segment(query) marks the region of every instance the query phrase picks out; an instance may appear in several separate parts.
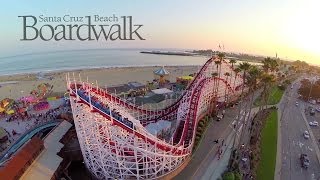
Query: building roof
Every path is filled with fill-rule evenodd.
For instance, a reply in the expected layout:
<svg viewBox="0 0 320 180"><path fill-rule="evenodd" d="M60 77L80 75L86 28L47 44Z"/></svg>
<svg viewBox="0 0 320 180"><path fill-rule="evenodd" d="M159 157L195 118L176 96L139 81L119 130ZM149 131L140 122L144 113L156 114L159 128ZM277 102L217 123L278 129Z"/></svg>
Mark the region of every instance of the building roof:
<svg viewBox="0 0 320 180"><path fill-rule="evenodd" d="M126 84L122 84L120 85L109 87L107 87L107 91L110 93L113 93L120 94L124 92L128 92L130 89L130 87Z"/></svg>
<svg viewBox="0 0 320 180"><path fill-rule="evenodd" d="M173 91L166 88L162 88L160 89L156 89L152 90L153 93L158 94L164 94L173 93Z"/></svg>
<svg viewBox="0 0 320 180"><path fill-rule="evenodd" d="M167 71L164 67L163 65L160 69L154 71L154 74L159 75L169 75L170 74L169 71Z"/></svg>
<svg viewBox="0 0 320 180"><path fill-rule="evenodd" d="M146 86L141 83L137 82L129 82L128 85L131 89L142 88Z"/></svg>
<svg viewBox="0 0 320 180"><path fill-rule="evenodd" d="M65 121L62 121L44 140L44 146L45 148L30 166L23 175L20 179L24 180L45 179L51 179L55 172L58 168L63 159L59 156L56 154L62 149L63 145L63 144L59 142L60 140L72 126L69 122Z"/></svg>
<svg viewBox="0 0 320 180"><path fill-rule="evenodd" d="M177 77L184 80L189 80L187 81L193 80L194 77L190 76L179 76L181 77Z"/></svg>
<svg viewBox="0 0 320 180"><path fill-rule="evenodd" d="M1 139L7 136L7 134L4 128L2 127L0 127L0 139Z"/></svg>
<svg viewBox="0 0 320 180"><path fill-rule="evenodd" d="M16 153L9 161L5 163L3 167L0 168L0 175L1 179L17 179L22 175L23 171L30 163L36 157L43 147L43 141L38 137L34 137L30 140L19 150Z"/></svg>

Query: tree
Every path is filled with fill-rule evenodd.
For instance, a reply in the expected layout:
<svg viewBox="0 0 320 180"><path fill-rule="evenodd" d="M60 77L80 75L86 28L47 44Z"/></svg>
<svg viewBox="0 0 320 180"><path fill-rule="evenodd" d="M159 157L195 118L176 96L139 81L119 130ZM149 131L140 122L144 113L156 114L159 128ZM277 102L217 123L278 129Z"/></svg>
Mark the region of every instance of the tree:
<svg viewBox="0 0 320 180"><path fill-rule="evenodd" d="M227 73L224 73L224 75L226 78L226 82L227 84L231 84L231 79L230 82L228 82L229 78L231 75L229 72L225 72ZM225 93L225 101L227 102L229 95L229 94L230 92L228 90L227 86L226 84ZM229 92L228 94L227 92L228 92Z"/></svg>
<svg viewBox="0 0 320 180"><path fill-rule="evenodd" d="M266 101L268 101L270 88L272 85L275 79L275 76L273 74L269 74L265 73L261 76L261 81L263 85L262 98L264 103L263 104L265 107L266 108L268 102ZM260 110L262 109L261 107L263 107L261 102L260 105Z"/></svg>
<svg viewBox="0 0 320 180"><path fill-rule="evenodd" d="M212 114L214 109L215 109L216 104L216 100L217 92L216 94L217 86L217 81L218 81L216 77L218 76L218 72L213 72L211 75L213 79L214 77L214 85L215 87L213 89L213 94L214 96L211 103L210 104L210 109L209 107L210 114Z"/></svg>
<svg viewBox="0 0 320 180"><path fill-rule="evenodd" d="M215 106L214 108L216 108L217 95L219 90L219 85L221 74L221 66L225 56L225 54L221 52L218 53L218 57L215 61L216 67L217 67L218 75L219 79L216 79L215 81L215 85L216 85L214 89L215 89L215 93L214 91L215 97L215 101L214 99L215 103L214 102Z"/></svg>
<svg viewBox="0 0 320 180"><path fill-rule="evenodd" d="M272 60L270 59L272 58L269 57L265 58L262 62L263 66L262 64L262 67L265 73L268 73L270 69L270 65Z"/></svg>
<svg viewBox="0 0 320 180"><path fill-rule="evenodd" d="M276 71L280 69L278 69L279 65L278 63L275 59L271 59L269 63L269 68L271 72L275 72Z"/></svg>
<svg viewBox="0 0 320 180"><path fill-rule="evenodd" d="M246 131L248 124L250 127L251 123L251 115L253 106L254 98L254 93L255 91L258 87L258 81L261 77L262 73L260 69L257 68L257 66L252 66L251 64L249 71L248 69L248 74L246 77L247 86L249 87L249 93L250 95L249 100L249 104L248 111L246 108L245 112L247 112L248 112L248 117L247 114L247 113L245 113L244 117L246 117L250 118L246 121L247 123L243 125L243 128L240 133L240 142L243 137L245 131Z"/></svg>
<svg viewBox="0 0 320 180"><path fill-rule="evenodd" d="M238 127L240 118L241 115L241 112L243 101L244 90L246 82L246 79L247 73L251 66L248 62L244 62L239 65L240 70L242 70L243 74L243 82L241 92L240 99L240 103L238 109L238 115L236 121L237 121L236 124ZM233 144L233 148L235 147L236 135L236 133L234 139Z"/></svg>
<svg viewBox="0 0 320 180"><path fill-rule="evenodd" d="M231 64L232 70L234 67L234 63L235 65L236 61L235 59L230 59L229 62Z"/></svg>
<svg viewBox="0 0 320 180"><path fill-rule="evenodd" d="M233 88L234 86L235 88L236 82L236 80L238 75L241 71L242 70L238 67L239 68L235 68L234 71L235 75Z"/></svg>

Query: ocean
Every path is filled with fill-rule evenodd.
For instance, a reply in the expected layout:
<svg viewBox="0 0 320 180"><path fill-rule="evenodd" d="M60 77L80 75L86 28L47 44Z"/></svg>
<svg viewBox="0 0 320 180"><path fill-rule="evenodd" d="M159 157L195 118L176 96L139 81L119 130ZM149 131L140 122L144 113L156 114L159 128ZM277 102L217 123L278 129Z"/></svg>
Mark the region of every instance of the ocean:
<svg viewBox="0 0 320 180"><path fill-rule="evenodd" d="M209 57L193 56L160 55L140 53L140 50L122 49L92 49L90 50L81 50L63 51L40 53L21 55L0 58L0 75L4 75L23 74L30 73L62 71L97 68L120 67L154 66L197 65L203 65Z"/></svg>

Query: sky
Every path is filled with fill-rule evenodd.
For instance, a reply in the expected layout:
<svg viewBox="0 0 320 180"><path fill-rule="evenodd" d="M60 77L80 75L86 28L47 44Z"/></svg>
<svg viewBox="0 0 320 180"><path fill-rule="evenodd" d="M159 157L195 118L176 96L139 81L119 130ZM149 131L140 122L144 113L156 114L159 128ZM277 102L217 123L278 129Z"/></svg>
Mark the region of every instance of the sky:
<svg viewBox="0 0 320 180"><path fill-rule="evenodd" d="M218 49L218 44L223 44L226 52L238 52L275 57L276 52L280 58L286 58L294 60L301 59L313 64L320 64L320 10L320 1L314 0L240 0L203 0L199 1L189 0L155 0L151 1L143 0L128 1L118 0L107 1L103 0L89 1L70 0L42 1L31 0L25 1L11 0L2 2L0 8L0 57L12 56L21 54L65 50L103 48L168 48L191 49ZM135 24L144 24L140 31L145 41L78 41L20 41L23 34L22 19L17 17L22 15L45 16L63 16L67 14L74 16L85 16L92 15L109 16L114 14L118 16L132 16Z"/></svg>

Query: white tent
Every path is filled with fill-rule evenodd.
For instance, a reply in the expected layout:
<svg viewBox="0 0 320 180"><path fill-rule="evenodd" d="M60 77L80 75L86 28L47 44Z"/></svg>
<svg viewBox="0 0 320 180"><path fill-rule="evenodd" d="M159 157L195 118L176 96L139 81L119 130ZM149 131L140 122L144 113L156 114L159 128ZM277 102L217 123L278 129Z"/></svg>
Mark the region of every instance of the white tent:
<svg viewBox="0 0 320 180"><path fill-rule="evenodd" d="M165 88L160 88L162 89L156 89L152 90L153 93L158 94L168 94L173 93L173 91L169 89Z"/></svg>

